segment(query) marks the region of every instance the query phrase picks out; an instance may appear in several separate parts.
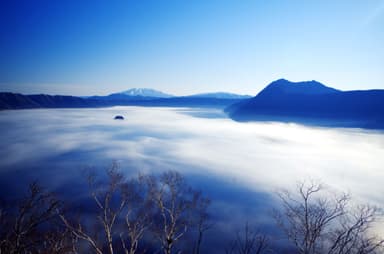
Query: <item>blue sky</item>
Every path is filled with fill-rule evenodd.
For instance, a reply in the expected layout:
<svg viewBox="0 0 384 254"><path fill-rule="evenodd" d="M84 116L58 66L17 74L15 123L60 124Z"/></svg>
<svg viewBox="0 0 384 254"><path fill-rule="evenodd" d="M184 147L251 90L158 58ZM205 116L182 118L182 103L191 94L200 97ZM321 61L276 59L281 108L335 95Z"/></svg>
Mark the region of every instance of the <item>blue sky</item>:
<svg viewBox="0 0 384 254"><path fill-rule="evenodd" d="M0 2L0 90L16 92L83 95L106 94L134 87L148 87L179 95L202 92L225 91L247 94L255 94L271 81L281 78L297 81L314 79L342 90L384 88L384 0L348 1L343 0L279 1L228 1L224 0L168 1L128 1L67 0L59 1L46 0L22 1L15 0Z"/></svg>

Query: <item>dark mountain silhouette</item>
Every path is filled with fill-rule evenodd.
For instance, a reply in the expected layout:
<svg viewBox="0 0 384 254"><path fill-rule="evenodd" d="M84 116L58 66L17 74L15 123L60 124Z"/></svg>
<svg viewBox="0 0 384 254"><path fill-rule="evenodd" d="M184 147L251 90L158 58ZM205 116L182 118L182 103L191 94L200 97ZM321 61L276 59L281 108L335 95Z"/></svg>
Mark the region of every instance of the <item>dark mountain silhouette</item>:
<svg viewBox="0 0 384 254"><path fill-rule="evenodd" d="M153 106L176 107L207 107L224 108L234 103L241 101L241 99L237 99L209 97L195 97L191 96L175 97L153 97L134 95L129 95L121 93L117 94L113 94L106 96L77 97L71 96L54 96L41 94L39 95L26 95L10 93L0 93L0 109L15 109L38 108L72 108L95 107L124 106Z"/></svg>
<svg viewBox="0 0 384 254"><path fill-rule="evenodd" d="M280 79L271 83L259 93L259 95L266 96L272 96L276 95L280 96L281 94L292 95L299 95L297 94L306 95L313 95L324 94L337 93L341 91L326 86L321 83L314 80L310 81L296 82L292 82L285 79Z"/></svg>
<svg viewBox="0 0 384 254"><path fill-rule="evenodd" d="M93 105L92 101L83 98L71 96L62 96L56 95L54 96L41 94L37 95L26 95L10 93L0 93L0 109L15 109L38 108L69 108L84 107L88 107Z"/></svg>
<svg viewBox="0 0 384 254"><path fill-rule="evenodd" d="M264 89L256 96L250 99L229 106L226 111L231 118L238 121L255 121L259 120L288 121L320 125L350 127L379 128L384 128L384 90L344 91L340 91L326 86L316 81L298 82L292 82L282 79L273 82Z"/></svg>
<svg viewBox="0 0 384 254"><path fill-rule="evenodd" d="M29 108L34 108L39 107L39 104L34 101L27 96L21 95L22 94L6 93L0 93L0 109L10 109Z"/></svg>

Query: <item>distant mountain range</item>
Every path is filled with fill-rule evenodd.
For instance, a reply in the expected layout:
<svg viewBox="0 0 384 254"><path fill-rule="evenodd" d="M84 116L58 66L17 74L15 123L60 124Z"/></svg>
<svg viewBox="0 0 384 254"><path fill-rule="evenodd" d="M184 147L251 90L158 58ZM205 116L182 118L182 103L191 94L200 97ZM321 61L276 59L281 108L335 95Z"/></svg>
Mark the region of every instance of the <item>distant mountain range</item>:
<svg viewBox="0 0 384 254"><path fill-rule="evenodd" d="M234 100L241 99L250 98L253 96L245 95L239 95L237 94L224 92L206 93L197 94L184 96L176 96L169 94L167 94L157 90L146 88L133 88L123 92L115 93L105 96L92 96L87 98L107 101L112 100L152 100L170 98L182 98L186 99L191 98L197 99L195 98L219 99L227 99Z"/></svg>
<svg viewBox="0 0 384 254"><path fill-rule="evenodd" d="M69 108L123 106L154 106L177 107L212 107L224 109L230 118L237 121L281 121L330 126L353 127L384 129L384 90L342 91L326 86L316 81L292 82L284 79L280 79L271 83L254 97L223 92L199 94L187 96L175 96L151 89L145 88L136 88L125 91L104 96L78 97L71 96L31 95L26 95L10 93L0 93L0 109L50 108Z"/></svg>
<svg viewBox="0 0 384 254"><path fill-rule="evenodd" d="M189 96L176 96L152 89L146 88L133 88L123 92L115 93L105 96L76 97L72 96L55 96L42 94L34 95L26 95L11 93L0 93L0 109L15 109L38 108L68 108L91 107L126 106L159 106L182 107L209 107L224 108L232 104L240 101L244 98L249 98L252 96L247 96L221 92L213 93L191 95Z"/></svg>
<svg viewBox="0 0 384 254"><path fill-rule="evenodd" d="M316 81L296 82L291 82L285 79L281 79L271 83L256 96L250 99L244 100L229 106L225 110L231 118L237 121L254 121L261 120L297 122L319 125L349 127L380 128L384 128L384 90L344 91L337 90L326 86Z"/></svg>

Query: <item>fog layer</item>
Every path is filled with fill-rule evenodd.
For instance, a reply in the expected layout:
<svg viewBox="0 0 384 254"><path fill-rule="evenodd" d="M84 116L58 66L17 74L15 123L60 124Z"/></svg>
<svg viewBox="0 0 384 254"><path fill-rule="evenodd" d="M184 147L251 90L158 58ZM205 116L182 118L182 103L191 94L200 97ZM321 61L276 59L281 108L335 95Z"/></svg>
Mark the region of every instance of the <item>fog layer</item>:
<svg viewBox="0 0 384 254"><path fill-rule="evenodd" d="M359 198L373 202L383 203L384 179L384 133L357 129L318 128L286 123L261 122L253 123L238 123L224 117L220 111L211 110L126 107L116 107L104 109L51 109L8 111L0 112L1 139L0 150L0 173L5 176L17 170L24 176L51 178L51 183L62 184L73 176L70 172L75 172L86 166L104 167L113 160L121 161L122 169L130 172L172 169L183 173L210 176L218 176L231 182L240 184L256 191L268 191L290 186L296 182L307 178L318 179L336 188L349 191ZM118 114L125 117L124 121L112 120Z"/></svg>

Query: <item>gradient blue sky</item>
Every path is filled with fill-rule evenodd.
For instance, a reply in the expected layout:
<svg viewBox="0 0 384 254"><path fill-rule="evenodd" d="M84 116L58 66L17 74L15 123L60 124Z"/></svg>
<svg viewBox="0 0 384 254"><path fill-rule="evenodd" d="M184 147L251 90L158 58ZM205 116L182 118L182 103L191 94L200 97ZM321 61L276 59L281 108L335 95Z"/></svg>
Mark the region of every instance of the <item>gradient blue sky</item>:
<svg viewBox="0 0 384 254"><path fill-rule="evenodd" d="M225 91L254 95L274 79L282 78L297 81L314 79L342 90L384 88L384 0L354 0L264 1L236 1L216 0L176 1L146 0L128 1L66 0L26 1L10 0L0 2L0 91L81 95L106 94L134 87L148 87L179 95L202 92Z"/></svg>

